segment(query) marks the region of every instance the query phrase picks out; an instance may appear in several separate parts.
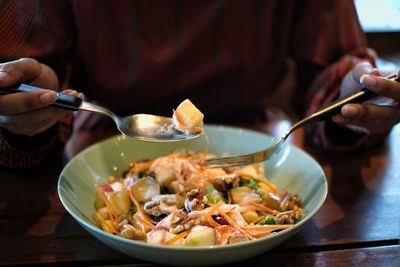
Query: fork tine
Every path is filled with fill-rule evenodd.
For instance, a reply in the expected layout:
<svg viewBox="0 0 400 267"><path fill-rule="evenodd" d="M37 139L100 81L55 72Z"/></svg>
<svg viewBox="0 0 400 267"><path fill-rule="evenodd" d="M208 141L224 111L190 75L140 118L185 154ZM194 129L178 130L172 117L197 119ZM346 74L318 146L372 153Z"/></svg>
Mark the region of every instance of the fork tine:
<svg viewBox="0 0 400 267"><path fill-rule="evenodd" d="M211 168L226 167L230 167L244 165L260 162L264 160L265 158L265 151L261 151L257 152L248 154L235 156L231 156L219 158L210 159L206 160L206 164Z"/></svg>
<svg viewBox="0 0 400 267"><path fill-rule="evenodd" d="M287 136L291 132L289 131L287 135L283 137L279 139L274 143L270 146L263 150L248 154L231 156L208 159L205 162L209 168L218 168L231 167L245 165L252 164L264 161L268 159L273 155L281 150L282 146L285 142Z"/></svg>
<svg viewBox="0 0 400 267"><path fill-rule="evenodd" d="M230 163L236 163L244 161L246 161L247 157L247 155L245 156L241 155L239 156L233 156L218 158L206 160L207 163L210 164Z"/></svg>
<svg viewBox="0 0 400 267"><path fill-rule="evenodd" d="M244 162L228 163L223 163L207 164L208 169L209 168L228 168L233 167L242 166L250 164L250 162L246 161Z"/></svg>
<svg viewBox="0 0 400 267"><path fill-rule="evenodd" d="M251 162L247 160L242 160L244 161L227 162L220 162L208 163L207 161L207 167L212 168L222 168L238 166L246 165L250 163L252 163Z"/></svg>

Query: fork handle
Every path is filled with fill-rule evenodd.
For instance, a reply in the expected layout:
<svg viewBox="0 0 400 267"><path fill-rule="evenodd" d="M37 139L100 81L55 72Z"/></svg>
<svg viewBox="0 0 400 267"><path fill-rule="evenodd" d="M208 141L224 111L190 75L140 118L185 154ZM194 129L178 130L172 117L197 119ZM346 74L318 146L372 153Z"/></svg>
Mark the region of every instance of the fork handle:
<svg viewBox="0 0 400 267"><path fill-rule="evenodd" d="M314 113L299 121L290 128L284 136L283 139L286 139L292 132L306 124L319 121L322 121L336 114L340 113L341 108L345 105L351 103L360 103L368 100L379 95L371 91L366 88L362 88L361 90L349 96L337 100L320 109ZM387 78L393 81L400 82L398 75L394 75Z"/></svg>
<svg viewBox="0 0 400 267"><path fill-rule="evenodd" d="M82 103L82 99L79 98L75 96L70 95L63 93L58 92L56 93L57 97L57 100L52 104L50 106L56 107L68 110L75 111L79 110L80 107ZM13 86L8 87L0 88L0 95L10 94L22 92L35 92L40 91L45 89L25 84L18 84Z"/></svg>
<svg viewBox="0 0 400 267"><path fill-rule="evenodd" d="M331 103L327 106L322 108L316 112L311 115L312 119L317 121L321 121L326 119L334 115L339 113L342 107L347 104L354 103L361 103L379 95L372 91L371 91L366 88L364 88L359 91L344 98L339 99ZM396 75L389 76L387 79L394 81L400 82L400 78Z"/></svg>

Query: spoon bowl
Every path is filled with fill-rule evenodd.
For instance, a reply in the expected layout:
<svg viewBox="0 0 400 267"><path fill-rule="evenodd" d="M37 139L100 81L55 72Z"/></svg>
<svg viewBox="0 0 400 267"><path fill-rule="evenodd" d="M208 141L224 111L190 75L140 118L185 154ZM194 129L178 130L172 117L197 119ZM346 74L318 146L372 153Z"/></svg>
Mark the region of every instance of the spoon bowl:
<svg viewBox="0 0 400 267"><path fill-rule="evenodd" d="M167 142L184 140L188 140L200 137L203 133L187 133L175 130L172 118L147 114L139 114L120 117L110 110L104 107L81 99L77 97L62 93L57 93L57 99L51 106L73 111L82 110L99 113L109 116L114 122L120 132L126 136L140 140L156 142ZM0 88L0 94L9 94L21 92L34 92L45 89L24 84L20 84L15 86L4 88Z"/></svg>
<svg viewBox="0 0 400 267"><path fill-rule="evenodd" d="M118 117L116 120L116 124L119 130L128 136L138 139L148 141L173 141L186 140L196 138L200 136L200 134L192 134L188 135L181 132L177 130L173 127L173 122L171 118L161 116L157 116L148 114L138 114L124 117Z"/></svg>

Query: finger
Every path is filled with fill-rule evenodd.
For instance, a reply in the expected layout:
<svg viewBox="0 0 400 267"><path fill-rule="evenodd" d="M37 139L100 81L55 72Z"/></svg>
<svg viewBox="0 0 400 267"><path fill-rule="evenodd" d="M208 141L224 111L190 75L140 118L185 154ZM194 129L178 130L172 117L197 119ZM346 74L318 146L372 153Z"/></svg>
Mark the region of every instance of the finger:
<svg viewBox="0 0 400 267"><path fill-rule="evenodd" d="M49 89L58 89L58 82L57 77L53 70L49 67L45 65L40 63L36 60L31 58L22 58L17 60L0 64L0 87L5 87L13 85L17 83L24 82L37 86Z"/></svg>
<svg viewBox="0 0 400 267"><path fill-rule="evenodd" d="M33 112L20 114L16 115L6 116L0 116L0 125L14 133L19 134L26 135L30 136L36 134L49 128L56 123L59 119L63 117L69 113L69 111L52 108L47 108L39 110Z"/></svg>
<svg viewBox="0 0 400 267"><path fill-rule="evenodd" d="M10 127L22 127L31 128L38 124L42 123L50 118L59 116L63 116L69 113L69 111L56 108L42 108L44 109L37 110L30 112L22 113L14 115L2 116L0 122L1 126Z"/></svg>
<svg viewBox="0 0 400 267"><path fill-rule="evenodd" d="M50 117L44 120L37 124L36 128L32 131L31 135L35 135L41 133L45 131L51 127L59 121L62 117L66 116L69 112L64 110L60 110L58 111L57 111Z"/></svg>
<svg viewBox="0 0 400 267"><path fill-rule="evenodd" d="M0 115L8 115L22 113L43 108L55 102L57 98L56 92L49 90L43 90L35 92L24 92L5 95L0 96Z"/></svg>
<svg viewBox="0 0 400 267"><path fill-rule="evenodd" d="M34 59L26 58L22 58L22 59L0 64L0 71L2 74L0 81L0 87L10 86L20 81L27 81L32 80L41 75L42 71L42 67L40 63Z"/></svg>
<svg viewBox="0 0 400 267"><path fill-rule="evenodd" d="M69 89L65 89L67 90L63 90L62 93L63 93L75 96L80 98L83 99L85 98L85 95L83 93L79 92L78 92L75 90Z"/></svg>
<svg viewBox="0 0 400 267"><path fill-rule="evenodd" d="M400 83L395 81L393 81L383 77L379 77L374 75L362 75L360 81L364 86L372 91L376 92L377 94L392 98L399 102L400 100Z"/></svg>
<svg viewBox="0 0 400 267"><path fill-rule="evenodd" d="M368 129L372 133L383 133L388 131L396 124L400 121L400 110L398 107L386 106L382 106L371 104L351 104L343 106L343 107L340 115L337 115L332 118L334 122L341 124L349 124L354 125Z"/></svg>

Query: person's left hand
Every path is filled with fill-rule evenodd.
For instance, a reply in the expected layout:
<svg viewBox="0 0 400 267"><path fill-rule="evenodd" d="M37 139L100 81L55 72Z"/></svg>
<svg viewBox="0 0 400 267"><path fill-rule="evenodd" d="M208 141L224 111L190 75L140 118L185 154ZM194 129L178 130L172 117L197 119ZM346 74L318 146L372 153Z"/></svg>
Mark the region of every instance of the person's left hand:
<svg viewBox="0 0 400 267"><path fill-rule="evenodd" d="M373 134L386 133L390 131L393 126L400 122L400 106L397 104L400 103L400 83L386 79L380 71L374 68L368 62L363 62L358 64L347 74L342 83L340 97L344 97L364 87L369 89L382 96L361 104L348 104L342 107L341 113L332 117L333 121L336 123L345 125L357 131L365 132ZM400 74L400 69L395 73Z"/></svg>

